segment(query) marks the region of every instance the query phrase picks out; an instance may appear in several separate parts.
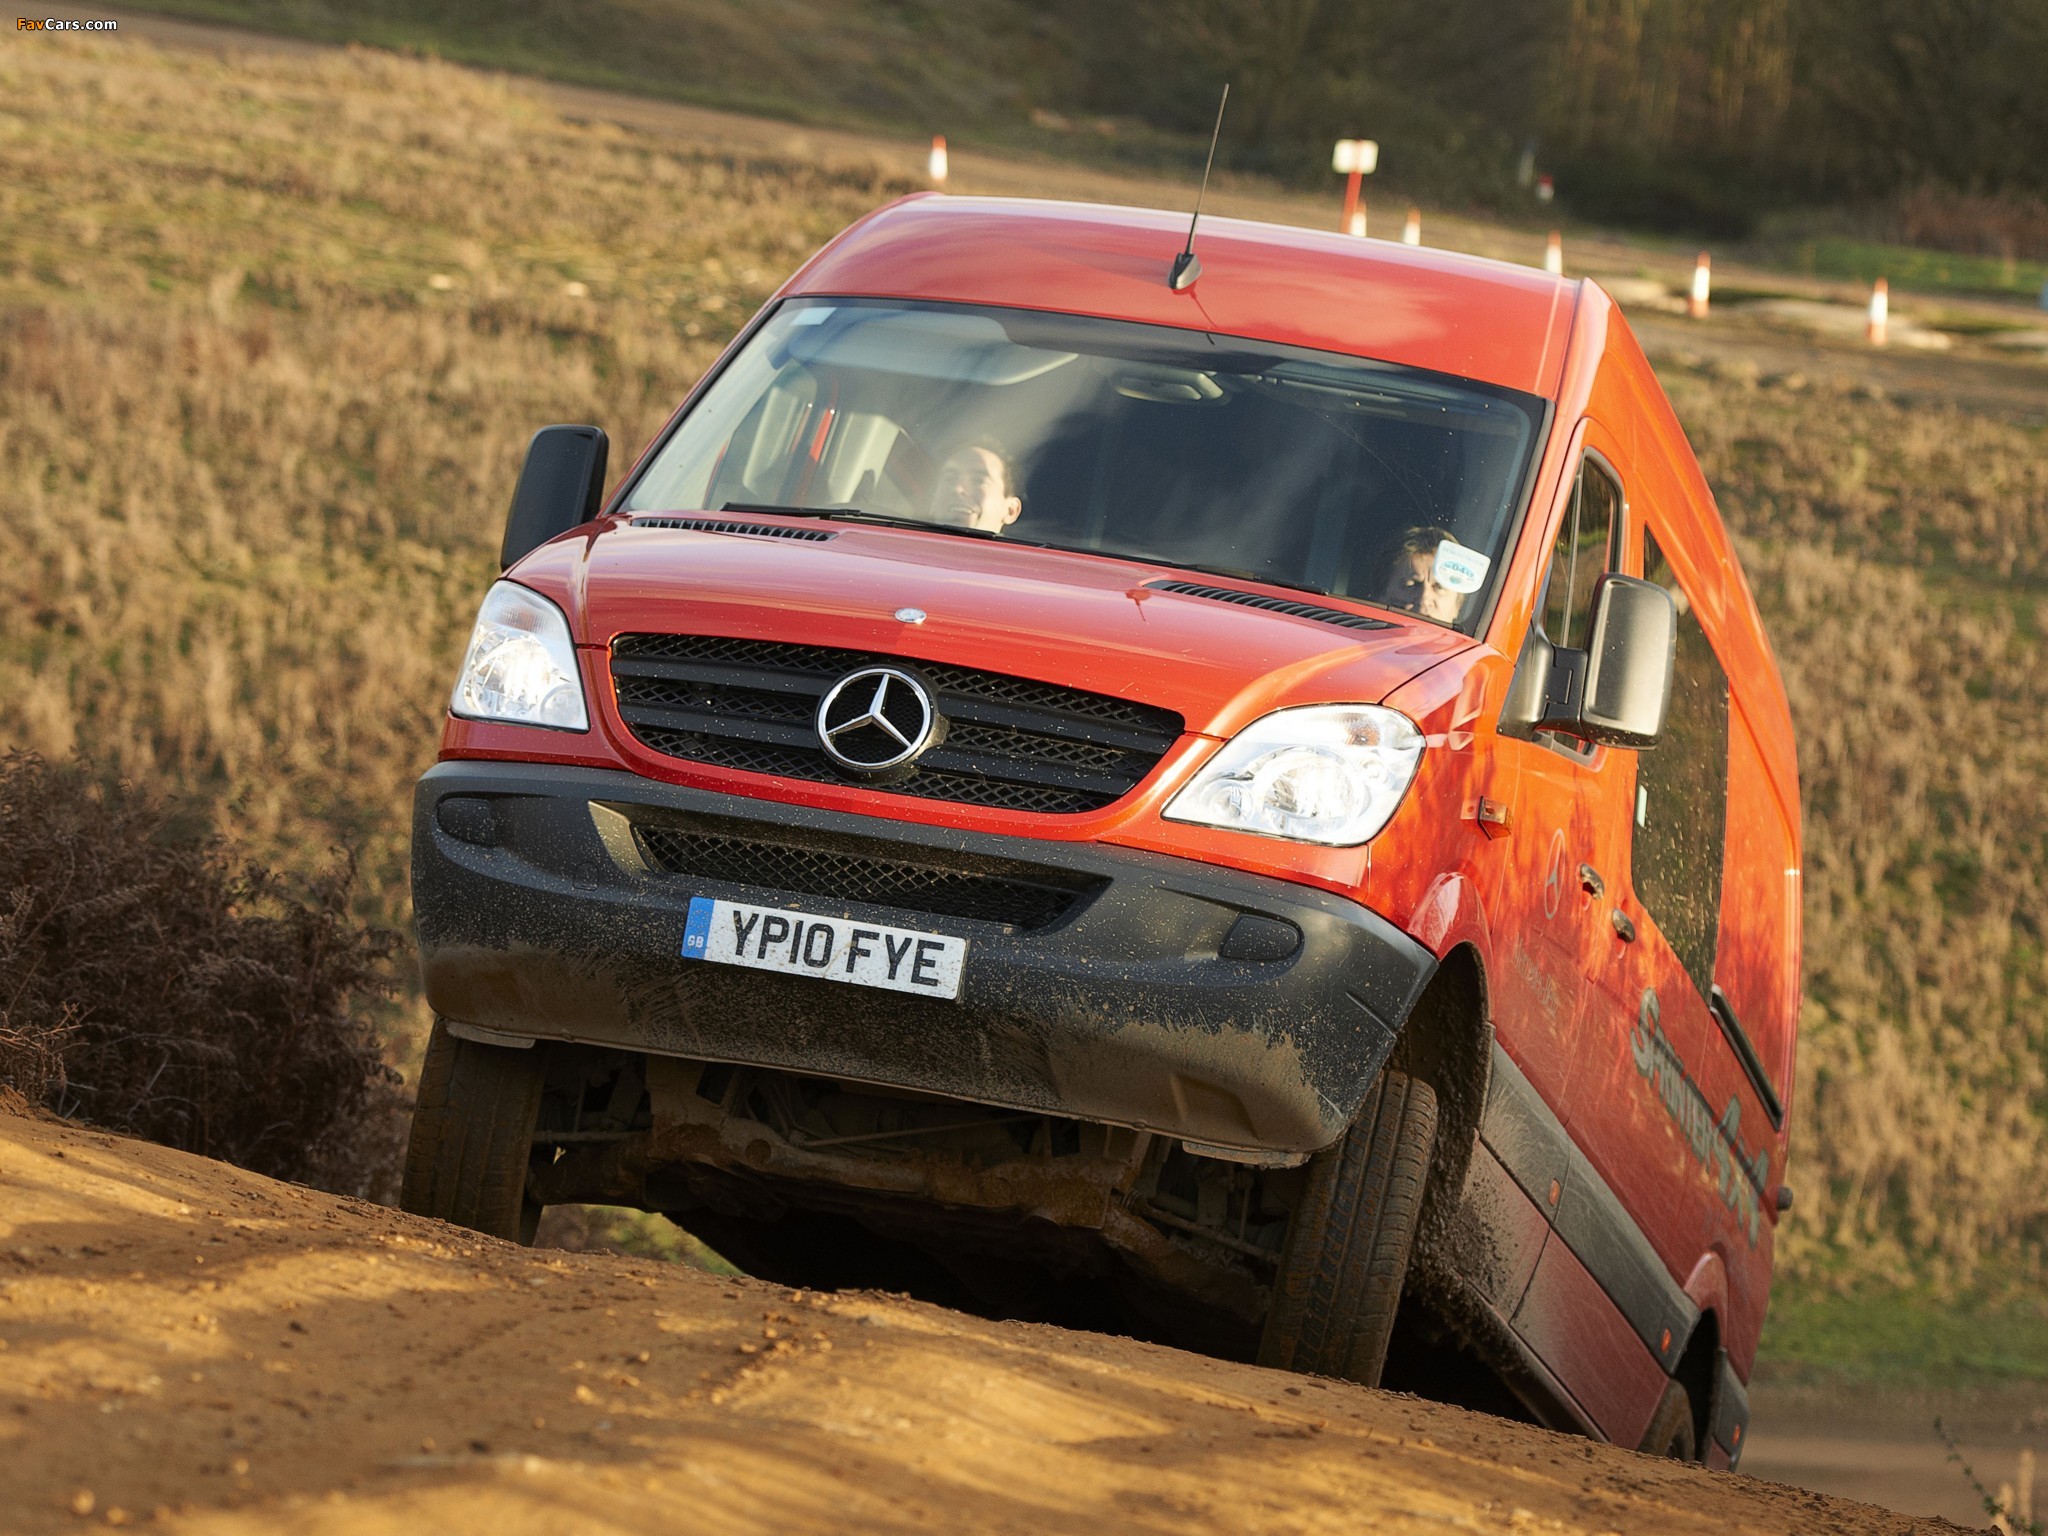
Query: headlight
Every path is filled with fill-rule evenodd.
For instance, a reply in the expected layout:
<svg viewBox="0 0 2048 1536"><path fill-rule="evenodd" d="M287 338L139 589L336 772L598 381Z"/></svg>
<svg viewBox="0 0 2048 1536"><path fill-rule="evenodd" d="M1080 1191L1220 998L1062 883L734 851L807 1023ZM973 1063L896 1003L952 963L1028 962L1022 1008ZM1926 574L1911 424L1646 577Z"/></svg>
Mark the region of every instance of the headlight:
<svg viewBox="0 0 2048 1536"><path fill-rule="evenodd" d="M553 603L514 582L500 581L492 586L482 605L451 700L451 711L459 716L576 731L588 730L588 718L574 648L565 616Z"/></svg>
<svg viewBox="0 0 2048 1536"><path fill-rule="evenodd" d="M1415 774L1425 743L1415 724L1395 710L1367 705L1302 707L1275 712L1255 722L1223 746L1162 813L1167 818L1334 846L1355 846L1367 842L1386 825Z"/></svg>

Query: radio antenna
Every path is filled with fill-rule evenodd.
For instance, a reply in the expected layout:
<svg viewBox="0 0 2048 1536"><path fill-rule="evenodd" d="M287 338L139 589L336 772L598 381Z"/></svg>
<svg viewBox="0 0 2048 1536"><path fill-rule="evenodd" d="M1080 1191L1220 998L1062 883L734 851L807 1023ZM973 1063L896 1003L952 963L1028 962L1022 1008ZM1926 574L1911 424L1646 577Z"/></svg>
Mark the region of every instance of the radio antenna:
<svg viewBox="0 0 2048 1536"><path fill-rule="evenodd" d="M1213 163L1230 87L1227 81L1223 88L1201 185L1191 220L1185 247L1173 260L1169 275L1169 287L1176 292L1184 291L1192 286L1202 273L1202 266L1193 249L1194 236Z"/></svg>

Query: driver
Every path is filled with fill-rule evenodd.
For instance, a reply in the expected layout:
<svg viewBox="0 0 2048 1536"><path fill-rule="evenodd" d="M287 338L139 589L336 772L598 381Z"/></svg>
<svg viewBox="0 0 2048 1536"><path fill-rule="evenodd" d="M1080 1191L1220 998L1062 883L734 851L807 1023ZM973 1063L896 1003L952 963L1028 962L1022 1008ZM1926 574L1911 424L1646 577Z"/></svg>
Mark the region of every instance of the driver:
<svg viewBox="0 0 2048 1536"><path fill-rule="evenodd" d="M999 534L1018 519L1023 505L1015 492L1010 462L999 446L982 438L959 446L942 464L936 476L928 515L933 522Z"/></svg>
<svg viewBox="0 0 2048 1536"><path fill-rule="evenodd" d="M1439 584L1435 572L1436 553L1440 545L1453 537L1447 530L1434 526L1415 526L1404 532L1392 552L1389 574L1379 599L1383 604L1447 624L1456 623L1465 596Z"/></svg>

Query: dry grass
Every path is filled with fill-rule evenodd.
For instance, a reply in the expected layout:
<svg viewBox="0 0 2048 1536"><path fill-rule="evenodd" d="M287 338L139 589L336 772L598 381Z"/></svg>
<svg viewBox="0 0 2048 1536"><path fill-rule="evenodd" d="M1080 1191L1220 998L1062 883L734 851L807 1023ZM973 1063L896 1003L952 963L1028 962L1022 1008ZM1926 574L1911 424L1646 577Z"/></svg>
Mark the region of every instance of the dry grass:
<svg viewBox="0 0 2048 1536"><path fill-rule="evenodd" d="M123 776L205 794L239 848L290 869L317 866L335 844L358 852L366 916L402 923L408 785L432 759L450 671L492 566L504 506L527 434L551 419L603 422L626 451L649 436L733 327L788 270L839 227L895 190L863 177L659 154L611 129L563 124L470 72L359 53L317 62L251 59L234 66L119 47L13 47L0 62L0 734L57 759L80 747Z"/></svg>
<svg viewBox="0 0 2048 1536"><path fill-rule="evenodd" d="M546 420L596 420L628 451L649 433L760 296L831 232L896 190L871 174L693 158L604 127L568 124L466 71L368 54L219 63L67 42L0 54L0 740L58 756L80 747L129 777L199 795L239 850L292 869L317 869L337 844L359 855L363 916L403 923L406 799L433 752L440 704L491 558L524 437ZM2035 1251L2048 1181L2041 918L2048 873L2048 759L2040 597L2048 572L2048 458L2040 435L1990 420L1673 371L1670 379L1765 601L1801 725L1809 820L1808 994L1790 1267L1808 1274L1960 1276L1985 1256ZM403 1058L417 1042L417 1006L387 1021Z"/></svg>
<svg viewBox="0 0 2048 1536"><path fill-rule="evenodd" d="M2037 1267L2048 1200L2048 955L2041 938L2048 897L2048 703L2042 596L2048 589L2048 447L2040 432L1950 410L1904 408L1838 391L1764 388L1667 372L1667 381L1722 501L1769 622L1799 728L1807 838L1806 975L1794 1175L1802 1202L1786 1254L1794 1270L1861 1278L1965 1279L1986 1258Z"/></svg>

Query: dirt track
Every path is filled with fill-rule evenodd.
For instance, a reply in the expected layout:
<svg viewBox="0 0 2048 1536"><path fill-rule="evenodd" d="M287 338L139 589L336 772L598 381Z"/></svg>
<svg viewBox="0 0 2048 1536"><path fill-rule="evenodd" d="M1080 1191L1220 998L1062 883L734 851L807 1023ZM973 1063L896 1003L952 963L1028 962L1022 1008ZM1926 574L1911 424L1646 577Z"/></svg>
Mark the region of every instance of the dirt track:
<svg viewBox="0 0 2048 1536"><path fill-rule="evenodd" d="M1336 1532L1906 1532L1956 1529L1730 1475L1709 1474L1405 1398L1038 1326L991 1324L882 1295L804 1293L619 1257L529 1251L361 1203L343 1201L146 1144L0 1111L0 1527L28 1532L132 1521L203 1532L644 1531L685 1521L692 1531Z"/></svg>

